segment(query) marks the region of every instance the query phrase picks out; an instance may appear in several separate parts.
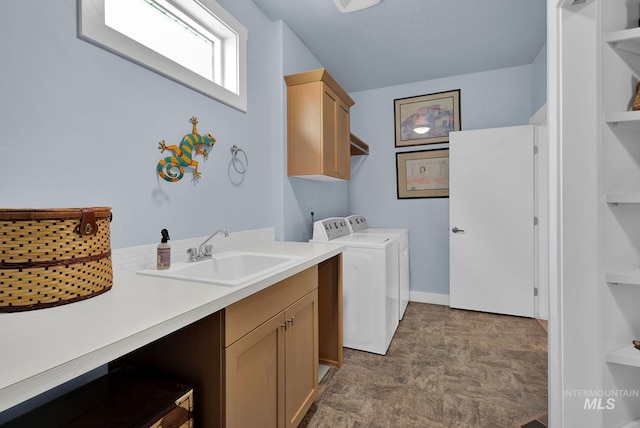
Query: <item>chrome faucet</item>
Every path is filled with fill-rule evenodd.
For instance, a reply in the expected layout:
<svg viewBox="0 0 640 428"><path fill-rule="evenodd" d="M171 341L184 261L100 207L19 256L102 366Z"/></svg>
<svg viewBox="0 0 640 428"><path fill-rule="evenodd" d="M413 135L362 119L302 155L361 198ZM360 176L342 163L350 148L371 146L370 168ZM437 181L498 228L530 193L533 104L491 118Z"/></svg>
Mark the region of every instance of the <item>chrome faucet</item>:
<svg viewBox="0 0 640 428"><path fill-rule="evenodd" d="M188 261L191 262L197 261L213 257L212 256L212 245L205 245L206 243L219 233L223 233L225 237L229 237L229 233L224 229L219 229L205 240L198 248L197 251L194 247L187 250L188 257Z"/></svg>

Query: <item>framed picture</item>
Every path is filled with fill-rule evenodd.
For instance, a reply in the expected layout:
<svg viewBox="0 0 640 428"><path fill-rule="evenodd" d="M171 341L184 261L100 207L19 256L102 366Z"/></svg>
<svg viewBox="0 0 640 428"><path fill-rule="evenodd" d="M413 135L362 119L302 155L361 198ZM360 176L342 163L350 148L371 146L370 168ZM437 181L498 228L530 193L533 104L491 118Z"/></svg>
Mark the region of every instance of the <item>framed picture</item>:
<svg viewBox="0 0 640 428"><path fill-rule="evenodd" d="M409 152L402 152L396 153L397 175L397 195L398 199L420 198L440 198L449 196L449 149L441 149L437 150L428 150Z"/></svg>
<svg viewBox="0 0 640 428"><path fill-rule="evenodd" d="M401 147L449 142L449 132L460 130L460 89L450 91L399 99L394 100L395 122L395 147Z"/></svg>

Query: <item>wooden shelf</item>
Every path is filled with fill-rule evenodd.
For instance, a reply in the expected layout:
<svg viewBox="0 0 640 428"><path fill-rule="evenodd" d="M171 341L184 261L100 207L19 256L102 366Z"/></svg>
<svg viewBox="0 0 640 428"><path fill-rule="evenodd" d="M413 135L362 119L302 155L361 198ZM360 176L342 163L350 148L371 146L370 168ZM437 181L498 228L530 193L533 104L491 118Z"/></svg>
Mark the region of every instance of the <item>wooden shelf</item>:
<svg viewBox="0 0 640 428"><path fill-rule="evenodd" d="M369 155L369 146L362 140L358 137L352 133L350 133L350 155L352 156Z"/></svg>
<svg viewBox="0 0 640 428"><path fill-rule="evenodd" d="M630 344L628 345L605 354L605 359L607 362L630 366L636 367L640 367L640 350L636 349L633 345Z"/></svg>
<svg viewBox="0 0 640 428"><path fill-rule="evenodd" d="M606 194L606 203L611 204L640 204L640 193L622 193L620 194Z"/></svg>
<svg viewBox="0 0 640 428"><path fill-rule="evenodd" d="M640 285L640 268L631 269L623 271L611 272L606 273L606 282L614 284L625 284Z"/></svg>

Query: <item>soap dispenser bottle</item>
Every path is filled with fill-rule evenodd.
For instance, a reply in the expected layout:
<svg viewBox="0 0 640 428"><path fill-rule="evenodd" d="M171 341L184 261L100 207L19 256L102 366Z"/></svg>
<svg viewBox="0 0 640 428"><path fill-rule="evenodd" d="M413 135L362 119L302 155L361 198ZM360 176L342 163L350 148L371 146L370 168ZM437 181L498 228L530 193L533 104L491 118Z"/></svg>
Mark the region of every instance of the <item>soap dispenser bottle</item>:
<svg viewBox="0 0 640 428"><path fill-rule="evenodd" d="M161 233L162 235L161 243L157 246L157 270L165 270L170 268L171 256L171 250L170 246L167 242L170 238L167 229L162 229Z"/></svg>

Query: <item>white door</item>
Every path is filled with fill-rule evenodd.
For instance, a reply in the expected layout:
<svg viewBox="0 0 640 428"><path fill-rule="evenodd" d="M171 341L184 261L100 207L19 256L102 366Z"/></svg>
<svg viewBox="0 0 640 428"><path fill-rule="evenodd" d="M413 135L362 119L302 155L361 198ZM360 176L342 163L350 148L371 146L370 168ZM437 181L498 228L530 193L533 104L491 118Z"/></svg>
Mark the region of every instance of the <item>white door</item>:
<svg viewBox="0 0 640 428"><path fill-rule="evenodd" d="M450 307L456 308L532 317L534 309L534 148L533 126L523 126L454 132L450 136Z"/></svg>

